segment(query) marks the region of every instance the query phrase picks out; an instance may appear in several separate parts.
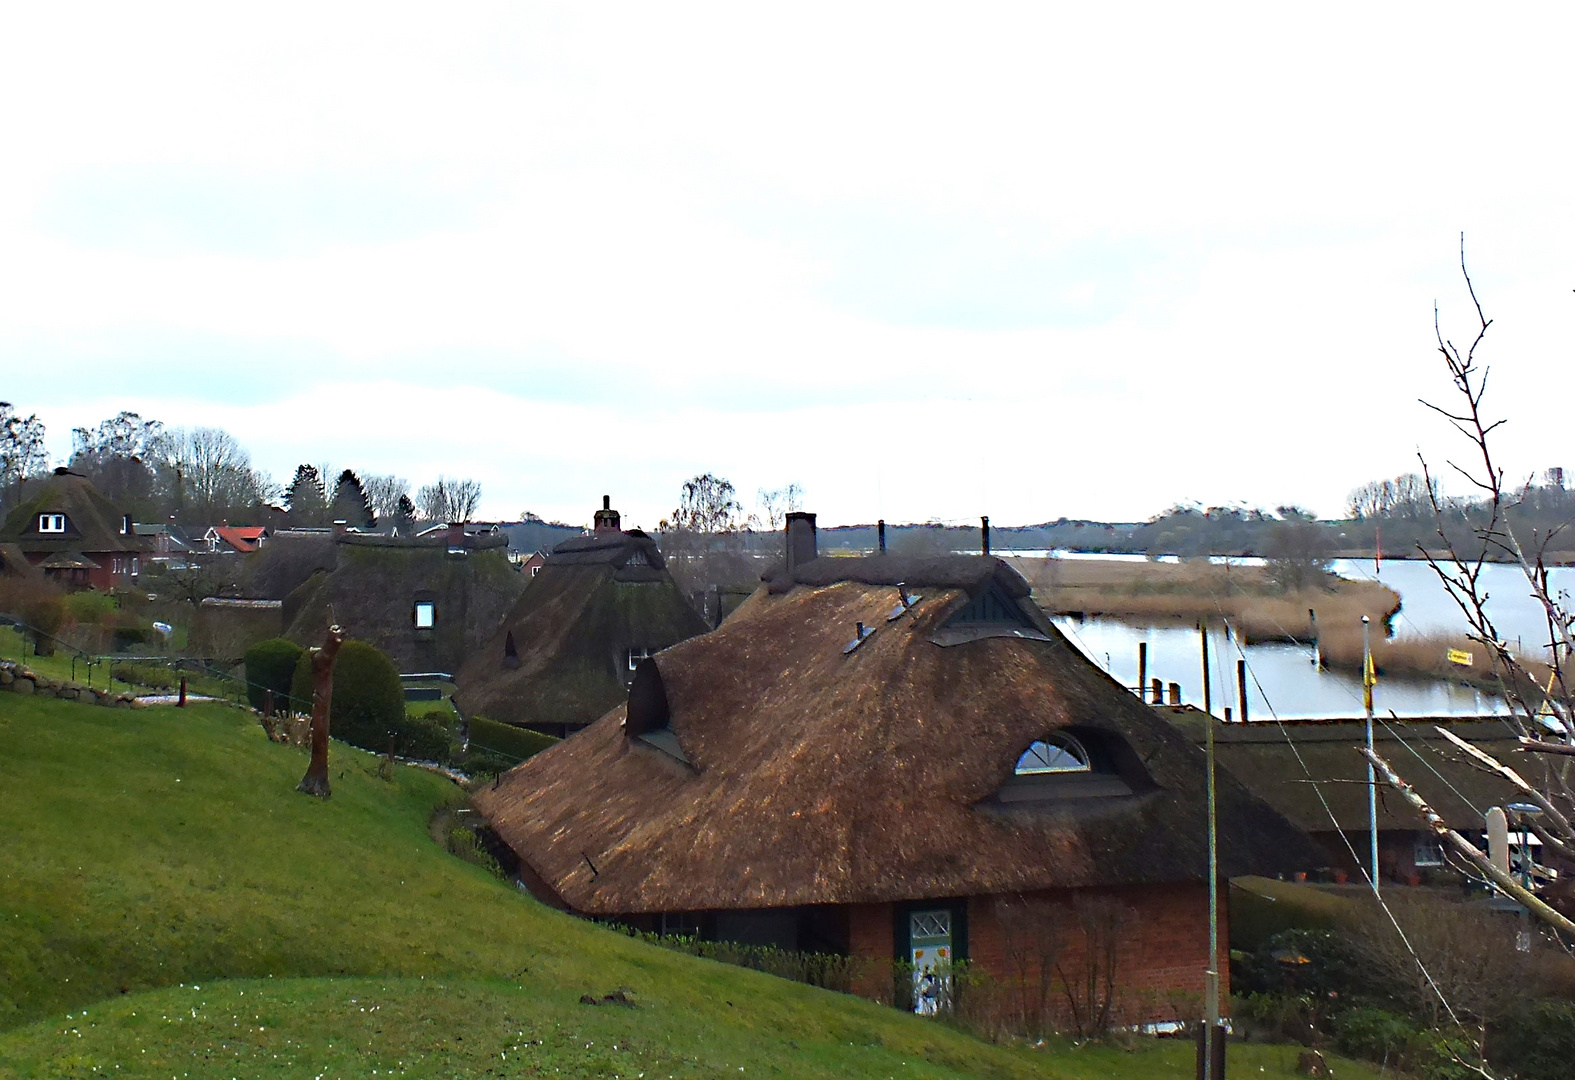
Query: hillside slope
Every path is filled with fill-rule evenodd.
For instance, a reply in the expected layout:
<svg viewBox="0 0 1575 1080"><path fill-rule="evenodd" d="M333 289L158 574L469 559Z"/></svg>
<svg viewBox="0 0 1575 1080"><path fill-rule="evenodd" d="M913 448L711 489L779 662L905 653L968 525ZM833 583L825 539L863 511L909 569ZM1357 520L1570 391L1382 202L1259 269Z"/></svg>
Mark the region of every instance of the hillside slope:
<svg viewBox="0 0 1575 1080"><path fill-rule="evenodd" d="M293 792L306 763L303 752L268 742L247 713L220 706L122 711L0 694L0 1032L0 1076L208 1076L469 1075L698 1076L764 1073L787 1076L1184 1076L1191 1047L1169 1043L1135 1055L1100 1049L1061 1055L995 1046L867 1002L660 950L549 909L435 846L426 832L431 810L457 793L445 780L402 766L390 782L377 778L377 758L334 744L332 800L322 803ZM1243 1048L1272 1077L1295 1059L1290 1048ZM581 1004L622 989L633 1004Z"/></svg>

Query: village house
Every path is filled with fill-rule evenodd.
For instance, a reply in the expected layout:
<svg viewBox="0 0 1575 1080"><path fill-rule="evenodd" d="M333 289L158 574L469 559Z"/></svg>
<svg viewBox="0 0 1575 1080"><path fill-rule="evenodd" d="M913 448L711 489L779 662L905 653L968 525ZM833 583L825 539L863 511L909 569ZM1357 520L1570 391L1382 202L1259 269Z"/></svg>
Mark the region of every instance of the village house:
<svg viewBox="0 0 1575 1080"><path fill-rule="evenodd" d="M640 530L621 530L621 518L605 496L590 533L558 543L529 578L512 609L458 674L455 703L463 713L563 736L585 727L623 699L639 661L661 649L705 631L708 627L670 576L654 540Z"/></svg>
<svg viewBox="0 0 1575 1080"><path fill-rule="evenodd" d="M969 960L1000 980L1050 961L1025 944L1013 914L1031 908L1051 915L1072 970L1098 947L1077 911L1125 912L1118 947L1122 1023L1175 1018L1170 994L1200 994L1209 958L1205 757L1180 731L1084 659L1033 604L1027 582L1005 562L988 556L817 558L813 514L789 516L788 563L717 629L640 661L625 701L573 738L532 758L477 794L476 805L522 862L521 877L544 899L575 912L651 930L846 955L925 971L948 960ZM1289 872L1321 861L1310 841L1223 770L1219 774L1221 875Z"/></svg>
<svg viewBox="0 0 1575 1080"><path fill-rule="evenodd" d="M0 544L14 544L28 562L43 571L48 578L68 587L106 590L131 587L138 579L150 545L136 533L134 523L83 476L62 467L43 479L29 484L30 492L0 526Z"/></svg>
<svg viewBox="0 0 1575 1080"><path fill-rule="evenodd" d="M320 642L330 622L337 622L349 637L372 644L390 656L402 673L455 673L478 648L519 594L523 581L507 560L505 537L492 531L472 534L460 522L416 536L401 537L336 528L331 534L301 530L276 535L268 551L275 559L288 559L292 548L301 547L304 560L322 564L284 598L281 612L287 636L305 646Z"/></svg>
<svg viewBox="0 0 1575 1080"><path fill-rule="evenodd" d="M202 543L210 554L247 554L259 550L269 537L271 531L261 526L233 526L226 523L210 527L202 534Z"/></svg>
<svg viewBox="0 0 1575 1080"><path fill-rule="evenodd" d="M1365 744L1365 724L1359 720L1296 720L1273 723L1215 724L1216 758L1258 796L1317 842L1324 853L1323 866L1337 881L1364 881L1363 869L1371 863L1367 763L1359 749ZM1514 732L1500 719L1378 720L1374 733L1375 750L1392 764L1452 829L1481 842L1485 810L1521 800L1509 781L1480 767L1435 730L1438 725L1477 748L1512 765L1536 785L1550 762L1519 752ZM1376 793L1380 876L1385 883L1421 884L1446 867L1440 843L1418 813L1380 780ZM1201 711L1163 710L1196 743L1204 738Z"/></svg>

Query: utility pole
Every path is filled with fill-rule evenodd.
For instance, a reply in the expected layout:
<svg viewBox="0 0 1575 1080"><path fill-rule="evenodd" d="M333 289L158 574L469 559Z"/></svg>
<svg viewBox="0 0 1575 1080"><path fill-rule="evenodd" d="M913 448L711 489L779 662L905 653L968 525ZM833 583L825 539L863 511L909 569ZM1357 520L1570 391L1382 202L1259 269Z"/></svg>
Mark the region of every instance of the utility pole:
<svg viewBox="0 0 1575 1080"><path fill-rule="evenodd" d="M1199 1080L1224 1080L1223 1032L1220 1021L1218 914L1218 881L1214 719L1212 715L1211 684L1206 621L1200 621L1199 626L1203 683L1206 765L1207 809L1209 954L1205 975L1205 1023L1199 1060Z"/></svg>
<svg viewBox="0 0 1575 1080"><path fill-rule="evenodd" d="M1376 816L1376 775L1371 756L1374 751L1373 722L1373 687L1377 679L1371 653L1370 634L1370 618L1363 614L1362 622L1364 662L1363 666L1365 728L1365 742L1368 755L1367 772L1369 821L1371 886L1376 897L1379 893L1379 846Z"/></svg>

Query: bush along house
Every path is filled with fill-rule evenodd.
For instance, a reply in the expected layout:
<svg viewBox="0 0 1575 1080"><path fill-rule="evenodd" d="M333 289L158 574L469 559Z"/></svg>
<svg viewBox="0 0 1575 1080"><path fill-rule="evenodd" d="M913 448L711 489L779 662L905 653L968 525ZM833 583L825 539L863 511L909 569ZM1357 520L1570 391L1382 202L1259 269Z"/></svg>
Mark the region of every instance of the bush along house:
<svg viewBox="0 0 1575 1080"><path fill-rule="evenodd" d="M0 526L0 544L12 544L30 564L41 570L48 578L68 587L107 590L131 587L140 578L142 561L149 554L150 543L137 535L133 522L83 476L63 467L40 481L28 483L31 490Z"/></svg>
<svg viewBox="0 0 1575 1080"><path fill-rule="evenodd" d="M707 625L669 575L655 541L641 530L621 530L621 517L605 496L591 533L556 544L483 648L459 671L455 699L462 712L562 737L580 730L623 700L639 661L658 650L705 632Z"/></svg>
<svg viewBox="0 0 1575 1080"><path fill-rule="evenodd" d="M877 973L855 989L928 1012L951 985L948 964L963 960L1007 986L1062 986L1034 1008L1081 1026L1091 1005L1119 1024L1176 1019L1176 995L1201 995L1208 954L1205 760L1191 740L1078 654L1032 602L1026 581L1005 562L989 556L816 558L813 514L790 514L787 564L717 629L640 662L626 700L580 734L534 757L479 794L476 805L522 862L522 878L544 899L575 912L650 930L861 958ZM1287 872L1316 864L1322 856L1303 834L1221 770L1218 812L1222 875ZM1079 996L1093 970L1110 973L1100 1003Z"/></svg>

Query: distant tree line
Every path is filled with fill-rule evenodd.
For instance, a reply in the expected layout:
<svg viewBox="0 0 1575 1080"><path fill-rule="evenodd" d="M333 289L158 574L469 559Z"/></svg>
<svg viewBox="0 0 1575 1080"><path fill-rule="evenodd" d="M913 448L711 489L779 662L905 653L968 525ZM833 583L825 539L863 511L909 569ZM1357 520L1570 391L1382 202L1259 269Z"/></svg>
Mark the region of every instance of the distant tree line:
<svg viewBox="0 0 1575 1080"><path fill-rule="evenodd" d="M204 525L227 521L233 524L265 524L277 527L324 527L340 520L357 529L394 528L406 534L421 523L471 521L480 505L481 484L473 479L440 476L412 497L408 480L388 474L361 474L303 462L283 489L252 463L250 454L230 432L214 427L175 428L124 410L94 426L73 429L69 468L88 477L103 494L138 521ZM27 482L49 472L45 425L35 414L22 416L12 404L0 401L0 512L7 512L26 496Z"/></svg>

